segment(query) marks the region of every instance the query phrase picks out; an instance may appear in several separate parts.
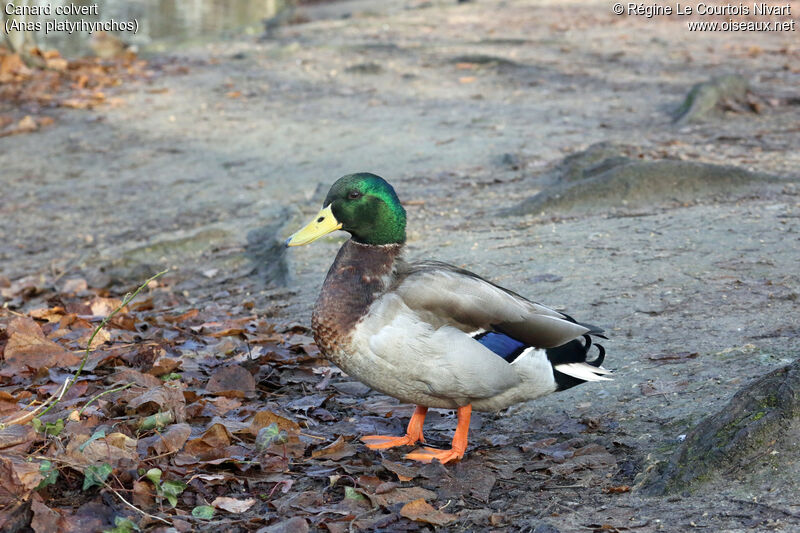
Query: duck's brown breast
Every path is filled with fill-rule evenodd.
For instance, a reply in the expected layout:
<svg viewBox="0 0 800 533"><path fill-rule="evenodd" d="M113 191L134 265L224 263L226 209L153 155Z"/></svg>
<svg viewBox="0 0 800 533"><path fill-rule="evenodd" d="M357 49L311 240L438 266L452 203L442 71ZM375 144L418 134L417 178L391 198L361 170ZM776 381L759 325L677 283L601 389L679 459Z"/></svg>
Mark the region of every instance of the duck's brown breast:
<svg viewBox="0 0 800 533"><path fill-rule="evenodd" d="M342 245L333 264L329 270L312 314L312 328L315 340L322 351L327 357L335 362L347 351L355 325L365 316L373 302L391 285L395 263L402 250L402 245L392 245L374 246L360 244L350 240Z"/></svg>

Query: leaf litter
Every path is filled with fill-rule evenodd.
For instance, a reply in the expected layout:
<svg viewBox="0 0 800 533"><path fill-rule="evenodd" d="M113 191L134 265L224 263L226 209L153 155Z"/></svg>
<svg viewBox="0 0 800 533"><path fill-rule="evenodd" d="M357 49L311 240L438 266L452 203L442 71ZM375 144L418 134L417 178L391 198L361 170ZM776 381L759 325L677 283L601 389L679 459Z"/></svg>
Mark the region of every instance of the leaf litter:
<svg viewBox="0 0 800 533"><path fill-rule="evenodd" d="M596 485L595 492L618 493L627 490L610 479L617 469L614 455L579 432L598 430L574 421L549 419L536 440L474 438L471 451L462 463L422 465L403 460L404 449L379 454L366 449L357 439L367 432L401 433L411 408L353 381L323 359L306 327L266 321L242 306L191 309L180 294L173 293L168 279L153 283L140 300L128 303L94 337L88 359L75 385L42 419L25 420L35 407L62 390L80 364L86 345L100 323L123 302L105 289L90 288L83 278L52 283L45 279L18 280L5 284L0 316L0 525L21 524L37 531L124 531L164 529L250 531L317 530L338 531L384 529L412 531L440 527L484 528L501 524L512 510L489 508L519 476L532 478L540 492L580 483ZM432 410L425 437L435 446L447 446L455 424L453 412ZM476 415L474 435L478 437L482 417Z"/></svg>
<svg viewBox="0 0 800 533"><path fill-rule="evenodd" d="M61 56L57 50L42 50L34 47L24 58L0 45L0 137L34 132L55 122L53 111L58 108L81 109L91 109L101 106L123 106L125 101L119 94L118 88L133 81L143 80L152 83L160 72L165 71L164 66L149 63L130 51L112 58L91 57L75 59L67 59ZM186 67L178 66L174 71L181 72Z"/></svg>

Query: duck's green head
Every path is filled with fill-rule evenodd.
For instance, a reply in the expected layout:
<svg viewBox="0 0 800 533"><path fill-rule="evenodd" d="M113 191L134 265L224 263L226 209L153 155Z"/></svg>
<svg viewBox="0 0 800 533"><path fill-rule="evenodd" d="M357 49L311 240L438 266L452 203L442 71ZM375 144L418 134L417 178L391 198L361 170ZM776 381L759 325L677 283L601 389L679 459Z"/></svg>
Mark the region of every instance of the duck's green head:
<svg viewBox="0 0 800 533"><path fill-rule="evenodd" d="M297 246L309 243L333 231L341 229L350 233L354 241L364 244L373 245L400 244L405 242L406 214L393 188L382 178L372 173L358 173L344 176L335 182L328 193L321 210L310 223L294 234L286 242L286 246Z"/></svg>

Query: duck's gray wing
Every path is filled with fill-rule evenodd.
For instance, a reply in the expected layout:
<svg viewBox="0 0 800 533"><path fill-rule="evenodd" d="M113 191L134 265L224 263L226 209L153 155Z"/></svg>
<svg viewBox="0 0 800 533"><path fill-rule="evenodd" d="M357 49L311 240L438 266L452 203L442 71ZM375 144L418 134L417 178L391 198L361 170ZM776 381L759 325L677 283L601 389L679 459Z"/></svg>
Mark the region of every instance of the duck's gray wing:
<svg viewBox="0 0 800 533"><path fill-rule="evenodd" d="M470 272L445 263L434 261L404 263L398 268L392 291L401 297L406 305L434 326L450 325L466 332L478 330L497 330L537 348L551 348L560 346L587 333L599 333L603 331L590 326L577 323L565 314L529 300L513 292L498 286Z"/></svg>

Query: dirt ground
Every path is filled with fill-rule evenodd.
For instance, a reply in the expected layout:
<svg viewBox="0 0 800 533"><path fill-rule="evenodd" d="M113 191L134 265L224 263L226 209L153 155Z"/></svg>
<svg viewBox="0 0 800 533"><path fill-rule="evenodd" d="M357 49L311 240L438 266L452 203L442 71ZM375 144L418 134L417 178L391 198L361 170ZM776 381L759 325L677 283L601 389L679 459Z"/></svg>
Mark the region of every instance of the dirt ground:
<svg viewBox="0 0 800 533"><path fill-rule="evenodd" d="M0 138L0 263L4 277L80 276L123 293L154 265L175 267L171 279L194 308L252 299L256 312L289 323L309 324L311 307L341 239L330 239L287 252L274 245L317 209L328 185L344 173L371 170L392 182L409 212L409 257L442 259L472 270L525 295L608 329L607 365L616 371L615 382L584 385L477 421L466 460L450 469L456 481L489 471L493 484L471 491L445 490L441 472L431 470L413 482L439 492L436 506L460 515L447 530L562 531L796 531L800 526L800 469L796 455L777 465L766 459L749 472L720 476L693 492L663 497L644 497L636 487L702 417L719 409L748 381L797 358L800 344L797 314L800 213L797 187L791 183L760 192L618 210L598 206L570 216L498 216L545 186L541 173L563 157L602 140L637 146L648 157L734 165L795 180L800 178L800 43L796 33L688 32L684 17L615 17L607 1L478 1L470 2L342 2L335 17L279 28L268 41L245 39L193 48L170 60L187 66L187 71L120 88L121 106L59 112L55 124L36 133ZM727 73L743 73L763 103L758 113L738 109L697 124L673 126L671 116L693 84ZM597 445L608 455L583 469L559 471L529 457L548 437L575 447ZM435 445L447 442L454 426L451 413L429 431ZM325 487L327 477L295 484L299 491ZM270 261L269 267L252 276L252 261ZM288 503L280 517L298 513ZM664 364L663 354L684 354Z"/></svg>

